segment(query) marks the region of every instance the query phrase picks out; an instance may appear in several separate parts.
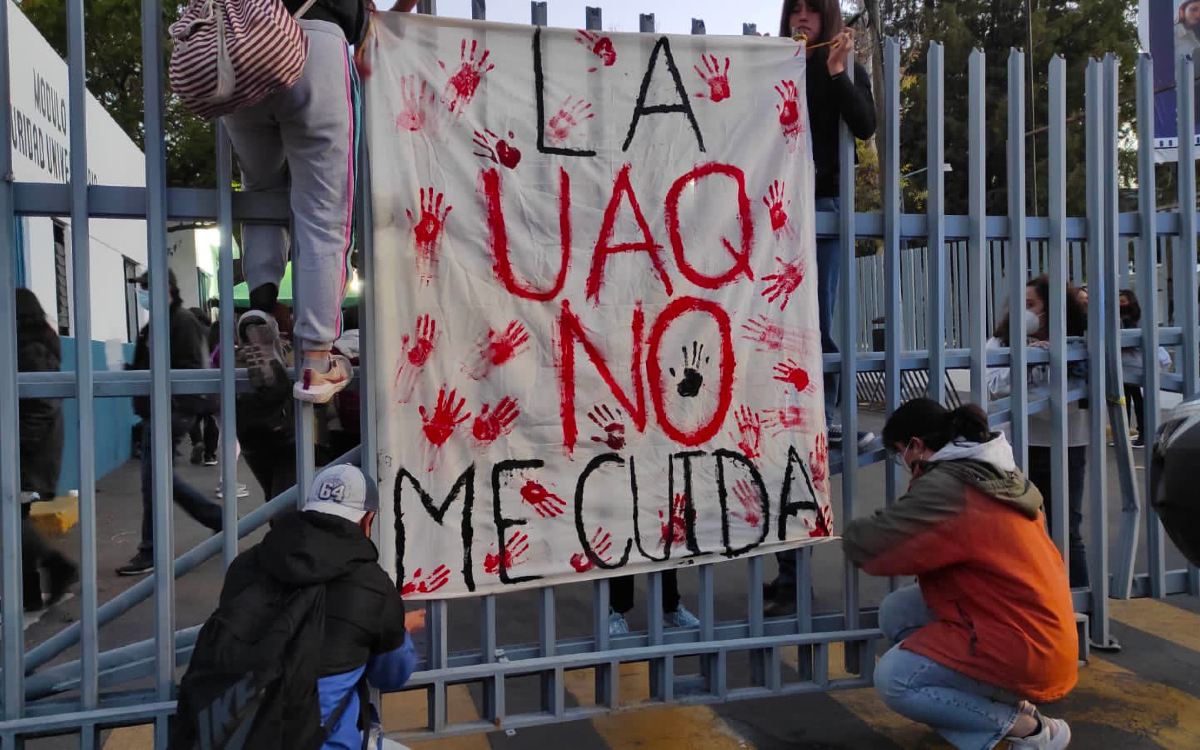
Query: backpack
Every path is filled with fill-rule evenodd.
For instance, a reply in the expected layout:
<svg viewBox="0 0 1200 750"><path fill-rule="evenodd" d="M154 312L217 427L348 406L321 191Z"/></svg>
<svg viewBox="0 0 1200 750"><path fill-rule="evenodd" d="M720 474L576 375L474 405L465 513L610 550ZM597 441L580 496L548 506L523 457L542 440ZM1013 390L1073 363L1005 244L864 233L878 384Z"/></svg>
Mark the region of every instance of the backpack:
<svg viewBox="0 0 1200 750"><path fill-rule="evenodd" d="M325 585L291 588L266 576L261 576L220 606L200 629L187 672L180 683L177 711L173 717L168 748L172 750L256 750L274 748L293 750L318 750L340 721L353 695L365 693L365 681L360 680L357 690L350 690L322 726L317 689L318 672L325 620Z"/></svg>
<svg viewBox="0 0 1200 750"><path fill-rule="evenodd" d="M272 93L291 87L301 76L308 54L308 40L297 22L316 1L308 0L293 17L280 0L190 0L180 19L169 27L174 44L169 65L169 78L172 90L194 114L205 119L212 119L255 104Z"/></svg>

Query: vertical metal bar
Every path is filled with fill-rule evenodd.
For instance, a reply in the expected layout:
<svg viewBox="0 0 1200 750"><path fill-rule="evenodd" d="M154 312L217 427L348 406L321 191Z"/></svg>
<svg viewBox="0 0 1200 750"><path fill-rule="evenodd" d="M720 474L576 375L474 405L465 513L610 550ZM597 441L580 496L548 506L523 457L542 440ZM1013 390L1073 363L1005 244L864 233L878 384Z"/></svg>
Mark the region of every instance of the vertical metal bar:
<svg viewBox="0 0 1200 750"><path fill-rule="evenodd" d="M232 180L231 147L223 122L218 120L216 153L219 239L218 295L221 302L219 322L221 382L220 386L221 420L221 483L222 488L224 543L223 556L225 568L229 566L238 553L238 536L236 532L238 516L236 429L234 316L232 233Z"/></svg>
<svg viewBox="0 0 1200 750"><path fill-rule="evenodd" d="M758 36L757 27L756 23L743 23L743 36Z"/></svg>
<svg viewBox="0 0 1200 750"><path fill-rule="evenodd" d="M933 302L927 306L927 345L929 353L929 397L940 403L945 402L945 362L946 290L947 264L945 242L944 207L945 177L943 169L944 160L944 64L943 45L933 41L929 46L927 64L927 164L926 173L928 193L927 203L929 263L929 295Z"/></svg>
<svg viewBox="0 0 1200 750"><path fill-rule="evenodd" d="M1178 86L1178 113L1180 138L1178 160L1179 180L1180 236L1176 256L1179 260L1175 268L1175 302L1177 323L1183 330L1183 355L1180 370L1183 381L1183 393L1186 399L1200 394L1200 365L1197 361L1198 340L1196 250L1196 173L1195 162L1196 150L1194 137L1195 120L1194 111L1195 97L1193 87ZM1194 60L1190 54L1180 61L1177 81L1192 81L1194 76Z"/></svg>
<svg viewBox="0 0 1200 750"><path fill-rule="evenodd" d="M539 652L542 657L555 656L557 639L555 593L553 587L546 587L539 590ZM560 718L565 710L563 686L563 680L559 678L561 673L555 670L540 672L542 710Z"/></svg>
<svg viewBox="0 0 1200 750"><path fill-rule="evenodd" d="M855 140L844 120L839 120L840 178L840 216L841 262L840 295L841 327L838 332L841 355L840 378L841 412L843 433L842 516L846 521L854 517L854 502L857 485L858 454L857 385L856 371L857 357L855 334L858 307L857 278L854 272L856 235L855 214ZM847 559L844 563L846 628L852 631L860 626L859 569ZM845 649L846 667L849 672L858 673L863 651L858 644L847 643ZM844 63L850 76L854 76L855 64L852 50Z"/></svg>
<svg viewBox="0 0 1200 750"><path fill-rule="evenodd" d="M585 8L585 28L588 30L593 30L597 31L602 30L602 9L598 7L593 7L589 6Z"/></svg>
<svg viewBox="0 0 1200 750"><path fill-rule="evenodd" d="M594 582L593 591L593 623L594 651L599 652L609 651L610 647L609 627L610 607L609 579L601 579ZM612 663L595 667L595 703L615 709L618 705L619 687Z"/></svg>
<svg viewBox="0 0 1200 750"><path fill-rule="evenodd" d="M1008 63L1008 187L1009 239L1007 249L1007 279L1008 283L1011 361L1011 389L1013 450L1017 465L1024 471L1027 467L1028 432L1027 413L1027 376L1026 329L1024 317L1027 268L1025 217L1025 127L1023 54L1015 49L1010 51Z"/></svg>
<svg viewBox="0 0 1200 750"><path fill-rule="evenodd" d="M496 633L497 609L497 601L495 595L487 595L480 600L481 628L481 653L484 663L495 663L498 657L498 641ZM482 709L481 714L486 719L494 723L501 722L504 715L504 684L502 679L494 678L483 682Z"/></svg>
<svg viewBox="0 0 1200 750"><path fill-rule="evenodd" d="M989 250L986 232L986 166L985 53L979 49L973 49L969 57L968 82L968 135L969 141L968 168L969 235L967 244L969 257L967 297L975 302L968 305L969 327L967 338L970 351L970 370L971 400L986 411L988 396L986 384L986 343L989 337L987 313Z"/></svg>
<svg viewBox="0 0 1200 750"><path fill-rule="evenodd" d="M98 676L98 641L96 576L97 568L95 429L94 366L92 353L91 298L91 266L88 191L85 43L83 0L69 0L67 8L68 63L69 69L68 93L70 120L70 184L72 265L73 271L76 399L78 422L74 427L78 450L78 508L80 516L81 542L80 578L82 602L81 655L81 707L85 710L96 709L99 697ZM84 732L82 738L85 745L90 745L96 738L94 732Z"/></svg>
<svg viewBox="0 0 1200 750"><path fill-rule="evenodd" d="M435 600L428 603L427 615L428 657L428 667L432 670L445 669L449 664L447 604L445 600ZM429 727L436 733L445 730L447 719L447 707L446 684L442 681L431 686L431 698L427 705Z"/></svg>
<svg viewBox="0 0 1200 750"><path fill-rule="evenodd" d="M3 562L0 580L3 653L3 715L6 720L20 719L24 710L24 645L21 590L19 440L0 440L0 540ZM15 253L8 250L0 262L0 369L0 434L19 435L19 415L15 296L17 274ZM0 235L4 248L14 248L15 238L12 151L9 147L11 131L11 107L5 106L0 114L0 141L7 145L0 150ZM10 56L4 53L0 58L0 91L10 92ZM0 9L0 42L9 50L9 4ZM3 748L13 748L17 742L11 734L4 734Z"/></svg>
<svg viewBox="0 0 1200 750"><path fill-rule="evenodd" d="M705 22L701 19L692 18L691 23L691 34L696 35L706 35L706 29Z"/></svg>
<svg viewBox="0 0 1200 750"><path fill-rule="evenodd" d="M1049 299L1047 311L1050 340L1050 411L1052 435L1051 453L1052 513L1051 536L1065 562L1069 565L1068 525L1067 416L1070 407L1067 403L1066 320L1066 152L1065 137L1066 125L1065 104L1066 84L1064 59L1056 54L1050 61L1049 74L1048 214L1050 235Z"/></svg>
<svg viewBox="0 0 1200 750"><path fill-rule="evenodd" d="M168 282L165 132L164 127L164 96L161 45L161 4L156 0L141 0L144 117L149 281L151 303L150 324L152 471L153 528L155 580L155 632L156 636L155 697L161 701L173 699L175 661L173 617L174 613L172 443L169 374L169 299ZM155 747L166 747L168 736L167 716L159 716L155 722Z"/></svg>
<svg viewBox="0 0 1200 750"><path fill-rule="evenodd" d="M436 0L419 0L417 7L417 12L422 14L433 15L437 15Z"/></svg>
<svg viewBox="0 0 1200 750"><path fill-rule="evenodd" d="M657 646L663 643L664 628L663 615L663 572L656 571L647 575L646 614L649 646ZM649 683L649 694L652 701L665 701L668 693L666 659L655 658L648 661Z"/></svg>
<svg viewBox="0 0 1200 750"><path fill-rule="evenodd" d="M797 580L802 584L797 599L797 617L799 633L812 633L814 628L813 615L812 576L812 547L804 547L799 550L797 562ZM815 673L815 649L810 646L799 647L798 660L799 677L803 680L813 680ZM894 38L888 41L894 42Z"/></svg>
<svg viewBox="0 0 1200 750"><path fill-rule="evenodd" d="M1150 467L1150 456L1158 426L1161 377L1158 361L1158 321L1156 257L1156 180L1153 141L1154 117L1154 101L1153 62L1149 55L1141 54L1137 64L1138 190L1140 228L1136 259L1138 294L1142 307L1141 332L1144 375L1142 383L1144 394L1144 434L1139 435L1146 445L1143 451L1143 465ZM1165 596L1165 549L1162 526L1152 502L1147 502L1147 550L1150 591L1154 599ZM1143 495L1150 500L1153 496L1153 473L1147 470L1143 475Z"/></svg>
<svg viewBox="0 0 1200 750"><path fill-rule="evenodd" d="M699 631L700 641L712 641L714 636L715 600L715 585L712 564L700 566L698 573L698 608L697 615L700 622ZM707 692L714 695L718 694L718 686L716 669L718 660L712 655L701 655L701 673L704 678L705 688Z"/></svg>
<svg viewBox="0 0 1200 750"><path fill-rule="evenodd" d="M486 0L471 0L472 14L472 20L486 20Z"/></svg>
<svg viewBox="0 0 1200 750"><path fill-rule="evenodd" d="M887 414L892 414L901 404L900 356L902 345L901 287L900 170L899 130L900 126L900 88L899 83L900 51L898 42L893 36L885 39L883 67L884 79L884 121L881 181L883 192L884 243L883 241L885 328L884 402ZM886 502L890 505L896 499L899 484L898 467L890 461L884 463Z"/></svg>
<svg viewBox="0 0 1200 750"><path fill-rule="evenodd" d="M655 33L655 16L652 12L648 14L639 14L639 31L642 33Z"/></svg>
<svg viewBox="0 0 1200 750"><path fill-rule="evenodd" d="M547 13L547 2L544 0L534 0L531 4L531 24L535 26L548 26Z"/></svg>
<svg viewBox="0 0 1200 750"><path fill-rule="evenodd" d="M1104 310L1109 292L1106 286L1103 267L1106 225L1105 217L1104 160L1104 88L1102 64L1096 60L1090 60L1087 69L1087 93L1088 235L1087 275L1089 291L1088 332L1089 365L1088 394L1090 403L1088 464L1092 534L1089 554L1091 558L1091 617L1089 621L1092 641L1102 644L1108 643L1106 608L1108 582L1098 578L1097 560L1106 553L1107 537L1105 505L1107 477L1105 428L1106 424L1105 402L1106 392L1103 374L1106 342Z"/></svg>

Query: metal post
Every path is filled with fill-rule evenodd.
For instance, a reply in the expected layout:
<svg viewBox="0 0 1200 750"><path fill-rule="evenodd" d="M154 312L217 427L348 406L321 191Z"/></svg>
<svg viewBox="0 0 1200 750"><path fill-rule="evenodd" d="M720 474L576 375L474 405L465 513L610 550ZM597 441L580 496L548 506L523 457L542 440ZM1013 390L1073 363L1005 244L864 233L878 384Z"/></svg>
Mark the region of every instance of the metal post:
<svg viewBox="0 0 1200 750"><path fill-rule="evenodd" d="M219 247L218 282L220 304L219 335L221 382L220 391L221 415L221 434L226 437L221 442L222 525L225 530L236 529L238 515L235 368L236 364L234 334L235 319L233 281L232 224L232 150L223 122L219 120L216 135L217 140L216 151ZM236 532L224 533L223 561L226 568L232 563L238 552Z"/></svg>
<svg viewBox="0 0 1200 750"><path fill-rule="evenodd" d="M536 0L531 3L531 24L535 26L541 26L543 27L548 25L547 16L547 2L544 0Z"/></svg>
<svg viewBox="0 0 1200 750"><path fill-rule="evenodd" d="M926 172L928 195L927 206L928 228L927 244L930 260L928 280L932 304L927 305L927 344L929 356L929 397L940 403L945 402L945 349L947 260L946 256L944 210L945 177L943 166L945 162L944 145L944 64L943 45L933 41L929 46L927 64L927 165Z"/></svg>
<svg viewBox="0 0 1200 750"><path fill-rule="evenodd" d="M472 14L472 20L486 20L486 0L471 0Z"/></svg>
<svg viewBox="0 0 1200 750"><path fill-rule="evenodd" d="M986 345L989 335L987 326L988 274L988 247L986 225L985 90L985 53L975 48L969 56L968 82L968 104L969 172L968 176L969 230L968 246L969 262L967 296L975 302L969 306L969 329L971 400L986 411L988 396L986 385Z"/></svg>
<svg viewBox="0 0 1200 750"><path fill-rule="evenodd" d="M1025 218L1025 130L1023 54L1015 49L1010 51L1008 63L1008 199L1009 233L1007 251L1007 272L1010 333L1011 369L1011 429L1014 457L1018 466L1023 470L1027 469L1028 430L1027 413L1028 385L1026 339L1027 333L1024 318L1027 271Z"/></svg>
<svg viewBox="0 0 1200 750"><path fill-rule="evenodd" d="M639 14L639 31L642 33L652 33L656 32L655 17L654 13L648 14Z"/></svg>
<svg viewBox="0 0 1200 750"><path fill-rule="evenodd" d="M758 36L757 27L756 23L743 23L743 35L748 36Z"/></svg>
<svg viewBox="0 0 1200 750"><path fill-rule="evenodd" d="M884 79L884 114L882 147L881 180L883 196L884 241L883 246L884 276L885 338L884 403L889 416L901 404L901 375L900 358L902 345L901 280L900 148L899 143L900 117L899 71L900 67L900 51L898 42L893 36L885 39L883 67ZM884 463L887 504L891 504L896 499L899 483L898 467L889 461Z"/></svg>
<svg viewBox="0 0 1200 750"><path fill-rule="evenodd" d="M602 18L602 8L587 6L585 9L585 28L588 30L599 31L603 29Z"/></svg>
<svg viewBox="0 0 1200 750"><path fill-rule="evenodd" d="M694 35L705 35L706 31L705 22L701 19L693 18L691 22L691 33Z"/></svg>
<svg viewBox="0 0 1200 750"><path fill-rule="evenodd" d="M1070 406L1067 402L1066 320L1066 221L1065 66L1063 58L1056 55L1050 60L1049 79L1048 213L1050 232L1050 294L1047 311L1050 339L1050 412L1053 437L1051 448L1052 519L1051 536L1065 562L1069 566L1068 528L1067 417Z"/></svg>

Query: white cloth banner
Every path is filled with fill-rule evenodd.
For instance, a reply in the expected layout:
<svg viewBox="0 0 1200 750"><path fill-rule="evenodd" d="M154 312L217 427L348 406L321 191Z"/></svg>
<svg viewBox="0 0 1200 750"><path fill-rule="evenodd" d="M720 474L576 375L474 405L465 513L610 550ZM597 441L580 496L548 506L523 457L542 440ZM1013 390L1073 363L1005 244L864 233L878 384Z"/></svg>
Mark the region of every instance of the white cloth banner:
<svg viewBox="0 0 1200 750"><path fill-rule="evenodd" d="M365 53L373 71L366 83L374 241L375 368L387 376L377 379L382 548L411 598L447 598L669 568L795 547L831 537L814 249L813 168L807 134L804 59L791 41L753 38L616 34L469 22L390 13L379 17Z"/></svg>

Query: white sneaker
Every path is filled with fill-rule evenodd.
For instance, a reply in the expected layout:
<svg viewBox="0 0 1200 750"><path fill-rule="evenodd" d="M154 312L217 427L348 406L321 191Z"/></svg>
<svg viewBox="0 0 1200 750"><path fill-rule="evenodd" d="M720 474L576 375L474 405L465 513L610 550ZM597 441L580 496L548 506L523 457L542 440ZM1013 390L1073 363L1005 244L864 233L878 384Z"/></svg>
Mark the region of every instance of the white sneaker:
<svg viewBox="0 0 1200 750"><path fill-rule="evenodd" d="M623 615L614 611L610 610L609 619L609 632L610 636L628 635L630 631L628 623Z"/></svg>
<svg viewBox="0 0 1200 750"><path fill-rule="evenodd" d="M249 496L248 486L243 483L238 483L237 487L236 496L238 498L244 498ZM215 491L215 496L219 499L224 499L223 490L221 487L217 487Z"/></svg>
<svg viewBox="0 0 1200 750"><path fill-rule="evenodd" d="M310 368L304 369L300 381L294 384L293 393L296 399L303 402L318 404L328 403L336 394L347 387L353 378L353 367L349 359L341 355L330 354L330 369L324 373L319 373Z"/></svg>
<svg viewBox="0 0 1200 750"><path fill-rule="evenodd" d="M1071 737L1070 727L1064 720L1045 717L1034 709L1033 715L1042 722L1042 731L1024 738L1008 738L1010 750L1061 750L1068 747Z"/></svg>
<svg viewBox="0 0 1200 750"><path fill-rule="evenodd" d="M664 626L670 628L686 628L699 627L700 621L696 616L689 611L680 603L674 612L664 614Z"/></svg>

